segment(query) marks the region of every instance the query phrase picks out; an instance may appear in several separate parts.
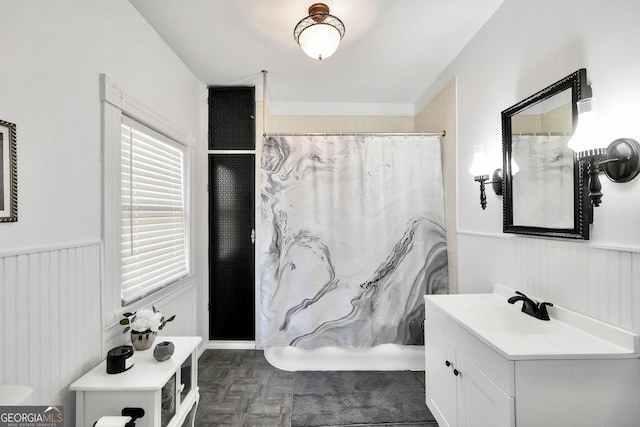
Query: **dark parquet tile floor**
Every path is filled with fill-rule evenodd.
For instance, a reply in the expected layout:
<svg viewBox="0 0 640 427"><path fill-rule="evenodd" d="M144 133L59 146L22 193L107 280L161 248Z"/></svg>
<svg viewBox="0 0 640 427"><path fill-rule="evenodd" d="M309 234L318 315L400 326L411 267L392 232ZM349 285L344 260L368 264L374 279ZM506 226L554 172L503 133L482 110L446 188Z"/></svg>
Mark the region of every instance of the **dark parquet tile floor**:
<svg viewBox="0 0 640 427"><path fill-rule="evenodd" d="M279 370L270 365L265 359L262 351L248 350L206 350L199 359L198 381L200 389L200 399L195 422L196 427L223 426L290 426L291 420L293 380L293 373Z"/></svg>
<svg viewBox="0 0 640 427"><path fill-rule="evenodd" d="M199 360L199 374L200 399L195 421L196 427L225 426L262 426L289 427L291 423L293 382L293 373L280 370L270 365L265 359L262 351L252 350L206 350ZM423 374L414 373L423 382ZM411 426L403 423L404 427ZM392 426L385 423L386 427Z"/></svg>

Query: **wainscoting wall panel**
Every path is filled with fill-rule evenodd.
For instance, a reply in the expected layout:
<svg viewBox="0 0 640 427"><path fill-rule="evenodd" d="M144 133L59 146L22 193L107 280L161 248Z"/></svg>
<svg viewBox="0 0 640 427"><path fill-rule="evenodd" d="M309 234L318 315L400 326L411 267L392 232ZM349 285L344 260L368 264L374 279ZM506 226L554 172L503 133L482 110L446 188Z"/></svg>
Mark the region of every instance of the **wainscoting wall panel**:
<svg viewBox="0 0 640 427"><path fill-rule="evenodd" d="M0 384L14 384L30 386L34 389L33 403L43 405L64 405L66 425L75 425L75 394L68 389L70 384L106 357L106 351L118 345L129 344L128 335L123 335L120 324L104 331L101 313L101 273L102 243L97 242L54 248L26 250L15 253L0 253ZM154 304L164 313L176 315L176 320L163 329L162 335L194 335L196 330L196 293L195 280L191 283L154 300Z"/></svg>
<svg viewBox="0 0 640 427"><path fill-rule="evenodd" d="M637 332L640 331L640 253L634 253L632 257L632 291L630 297L632 308L632 323L634 327L633 330Z"/></svg>
<svg viewBox="0 0 640 427"><path fill-rule="evenodd" d="M30 386L34 389L33 404L47 404L64 405L66 416L72 419L75 411L75 397L68 389L68 385L101 360L100 283L100 269L101 247L99 242L66 247L0 255L0 384L17 384Z"/></svg>
<svg viewBox="0 0 640 427"><path fill-rule="evenodd" d="M640 253L635 250L596 247L590 243L531 238L510 235L494 236L458 232L459 261L459 279L460 293L489 292L493 283L498 283L563 306L606 322L640 333L640 316L633 313L640 313L640 260Z"/></svg>

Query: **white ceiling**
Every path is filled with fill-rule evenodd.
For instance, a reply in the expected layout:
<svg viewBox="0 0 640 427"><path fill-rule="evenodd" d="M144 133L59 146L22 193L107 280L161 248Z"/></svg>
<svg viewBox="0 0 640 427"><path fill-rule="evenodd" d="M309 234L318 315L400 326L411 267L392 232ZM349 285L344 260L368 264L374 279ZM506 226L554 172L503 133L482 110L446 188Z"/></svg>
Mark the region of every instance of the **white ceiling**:
<svg viewBox="0 0 640 427"><path fill-rule="evenodd" d="M262 70L268 70L268 93L270 102L287 103L415 104L427 89L501 4L504 0L325 0L332 13L345 23L346 33L336 53L329 58L319 61L306 56L293 39L293 28L299 20L307 16L307 10L314 0L129 0L133 5L200 80L207 85L249 85L262 86Z"/></svg>

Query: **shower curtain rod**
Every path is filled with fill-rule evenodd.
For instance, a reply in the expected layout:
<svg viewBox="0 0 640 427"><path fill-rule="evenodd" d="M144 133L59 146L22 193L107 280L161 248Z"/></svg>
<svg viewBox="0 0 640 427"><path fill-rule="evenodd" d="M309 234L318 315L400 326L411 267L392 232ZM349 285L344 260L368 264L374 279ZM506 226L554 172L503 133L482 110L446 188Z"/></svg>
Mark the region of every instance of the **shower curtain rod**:
<svg viewBox="0 0 640 427"><path fill-rule="evenodd" d="M547 132L513 132L512 135L515 136L571 136L571 133L563 132L551 132L545 131Z"/></svg>
<svg viewBox="0 0 640 427"><path fill-rule="evenodd" d="M443 137L446 136L446 131L444 130L440 132L396 132L356 132L322 133L305 132L289 133L274 132L272 133L264 133L263 136L334 136L439 136Z"/></svg>

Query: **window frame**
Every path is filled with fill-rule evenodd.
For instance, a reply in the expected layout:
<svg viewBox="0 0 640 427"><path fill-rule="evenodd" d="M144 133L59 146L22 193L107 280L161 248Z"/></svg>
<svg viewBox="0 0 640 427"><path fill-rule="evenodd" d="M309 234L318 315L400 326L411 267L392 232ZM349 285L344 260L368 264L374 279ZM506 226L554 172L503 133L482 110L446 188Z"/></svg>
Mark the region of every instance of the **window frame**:
<svg viewBox="0 0 640 427"><path fill-rule="evenodd" d="M195 182L195 139L192 134L178 127L162 116L130 96L116 83L104 74L101 74L102 133L103 167L103 217L102 226L103 252L102 305L103 319L102 323L105 330L118 325L122 313L149 307L174 294L195 286L195 248L193 183ZM121 298L121 176L121 128L123 116L140 124L184 147L184 171L186 238L185 246L188 275L124 305Z"/></svg>

